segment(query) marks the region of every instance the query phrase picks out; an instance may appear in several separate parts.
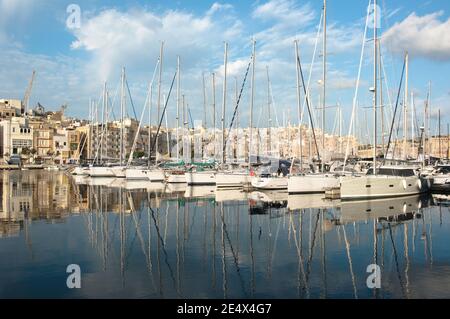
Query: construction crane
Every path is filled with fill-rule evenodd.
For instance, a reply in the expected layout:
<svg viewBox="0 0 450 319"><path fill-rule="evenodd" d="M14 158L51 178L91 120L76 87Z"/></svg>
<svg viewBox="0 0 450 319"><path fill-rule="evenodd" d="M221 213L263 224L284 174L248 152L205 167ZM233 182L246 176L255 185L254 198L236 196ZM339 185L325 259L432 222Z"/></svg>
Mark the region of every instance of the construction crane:
<svg viewBox="0 0 450 319"><path fill-rule="evenodd" d="M29 108L29 101L32 89L33 84L35 77L36 72L33 70L31 79L30 80L29 84L25 93L24 98L22 102L22 114L26 114Z"/></svg>

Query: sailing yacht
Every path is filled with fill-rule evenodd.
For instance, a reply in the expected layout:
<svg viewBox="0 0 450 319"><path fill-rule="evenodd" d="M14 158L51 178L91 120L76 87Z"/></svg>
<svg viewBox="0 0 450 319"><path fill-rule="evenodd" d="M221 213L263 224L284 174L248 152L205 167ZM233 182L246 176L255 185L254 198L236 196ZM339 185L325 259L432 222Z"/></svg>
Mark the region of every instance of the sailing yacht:
<svg viewBox="0 0 450 319"><path fill-rule="evenodd" d="M185 179L188 186L199 185L216 185L216 171L214 170L199 171L195 170L197 171L187 171L185 174Z"/></svg>
<svg viewBox="0 0 450 319"><path fill-rule="evenodd" d="M105 166L97 166L91 165L89 168L88 175L91 177L115 177L115 175L113 171L112 172L111 167Z"/></svg>
<svg viewBox="0 0 450 319"><path fill-rule="evenodd" d="M433 171L428 177L427 175L427 179L431 185L431 190L434 191L441 191L446 192L450 191L450 165L448 164L440 164L442 165L437 165Z"/></svg>
<svg viewBox="0 0 450 319"><path fill-rule="evenodd" d="M156 168L133 167L131 168L126 169L125 174L126 179L133 180L148 180L152 182L161 182L165 180L165 175L163 170Z"/></svg>
<svg viewBox="0 0 450 319"><path fill-rule="evenodd" d="M306 174L302 175L290 176L288 179L288 184L287 186L289 194L306 194L321 193L325 193L326 189L331 188L335 188L339 187L340 183L340 176L331 172L329 173Z"/></svg>
<svg viewBox="0 0 450 319"><path fill-rule="evenodd" d="M368 199L374 198L393 197L415 195L429 191L429 184L426 179L419 176L418 169L410 166L380 166L374 174L372 167L368 170L366 175L362 176L343 177L340 182L340 192L341 200Z"/></svg>
<svg viewBox="0 0 450 319"><path fill-rule="evenodd" d="M222 115L222 145L222 170L216 173L215 177L216 183L217 188L228 188L248 186L250 183L250 177L249 170L243 169L236 170L232 168L225 169L225 150L226 146L225 129L225 117L227 81L227 54L228 46L225 42L224 63L224 75L223 92ZM254 61L255 43L253 40L253 52L252 59L253 73L254 71ZM252 102L251 109L253 106L253 86L254 80L252 80ZM230 135L231 133L231 126L230 128Z"/></svg>

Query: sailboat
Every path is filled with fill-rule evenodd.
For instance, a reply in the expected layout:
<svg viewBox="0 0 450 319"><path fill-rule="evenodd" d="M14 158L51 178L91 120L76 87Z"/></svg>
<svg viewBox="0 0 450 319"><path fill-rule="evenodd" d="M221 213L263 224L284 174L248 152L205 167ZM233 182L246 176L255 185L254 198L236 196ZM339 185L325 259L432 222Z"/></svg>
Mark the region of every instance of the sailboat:
<svg viewBox="0 0 450 319"><path fill-rule="evenodd" d="M110 167L106 166L103 160L103 142L104 138L107 138L108 120L108 94L106 82L104 83L103 96L102 121L102 126L101 124L102 130L100 140L100 145L97 144L98 149L95 158L94 163L89 166L88 171L88 175L91 177L116 177L110 168ZM108 150L106 146L106 156ZM100 156L100 162L98 160ZM103 116L106 115L106 117Z"/></svg>
<svg viewBox="0 0 450 319"><path fill-rule="evenodd" d="M377 86L377 73L378 65L377 52L378 48L377 43L377 28L376 24L377 18L377 9L376 0L374 2L374 40L374 86L372 90L374 95L373 102L374 100L373 110L374 114L373 155L373 163L371 167L364 176L355 176L342 178L340 184L340 192L341 200L368 199L413 195L425 192L429 190L428 184L426 180L419 175L419 167L407 166L389 166L377 164L377 97L378 93ZM408 62L408 55L406 52L405 56L397 100L397 108L404 75L406 68L406 78L407 80ZM405 88L405 103L408 95L406 83ZM386 151L387 154L389 149L391 134ZM395 121L395 114L394 112L393 125Z"/></svg>
<svg viewBox="0 0 450 319"><path fill-rule="evenodd" d="M312 173L295 175L289 176L287 189L289 194L297 194L324 193L329 188L335 188L339 187L339 181L340 175L332 172L325 172L325 166L322 158L322 168L320 173ZM326 20L327 14L326 0L324 0L323 11L323 56L322 101L322 127L322 149L325 150L325 120L326 98L326 60L327 54L326 52L327 36ZM303 77L298 50L298 45L295 41L296 57L297 81L297 91L300 86L299 77L301 77L303 84L306 102L307 102L308 110L311 113L309 100ZM310 119L315 142L316 141L313 122L310 114ZM316 143L317 153L319 154L317 145L317 141Z"/></svg>
<svg viewBox="0 0 450 319"><path fill-rule="evenodd" d="M222 171L217 172L216 177L216 184L218 188L225 187L241 187L250 185L251 181L251 148L253 140L252 137L253 115L253 111L255 80L255 39L252 42L252 70L251 93L250 120L249 131L250 129L249 144L248 169L235 170L231 169L225 170L223 166L225 165L225 117L226 95L227 58L227 51L228 47L226 42L225 44L224 65L223 103L222 108ZM231 126L230 130L229 134L231 134Z"/></svg>
<svg viewBox="0 0 450 319"><path fill-rule="evenodd" d="M161 182L165 181L165 174L163 170L158 167L151 167L150 163L152 148L150 144L151 136L151 123L149 118L149 125L148 166L129 167L131 163L135 145L137 141L139 130L137 131L133 145L133 148L128 161L128 168L125 171L125 175L126 179L133 180L145 180L153 182ZM162 76L162 68L163 48L164 42L162 42L160 49L160 55L158 61L154 71L152 80L149 86L149 92L148 96L149 100L149 117L150 119L153 85L154 77L155 77L157 68L159 68L158 93L158 115L159 117L160 103L161 84ZM162 122L162 117L160 121L157 134L155 137L156 150L156 154L158 154L158 135L160 127ZM145 110L145 107L141 116L141 120L139 125L139 129L140 128Z"/></svg>
<svg viewBox="0 0 450 319"><path fill-rule="evenodd" d="M121 79L121 90L120 113L121 118L120 125L120 139L119 166L111 166L111 170L115 177L120 178L125 178L126 176L125 169L126 171L126 166L123 165L124 155L124 121L125 99L125 68L122 68Z"/></svg>
<svg viewBox="0 0 450 319"><path fill-rule="evenodd" d="M186 162L180 160L179 156L180 156L179 144L180 144L179 138L180 122L180 58L178 55L177 60L177 98L176 105L177 103L176 118L177 122L176 135L176 141L177 145L176 152L176 163L167 163L172 167L176 167L166 172L166 179L169 184L177 184L186 183L185 171L184 167ZM185 119L186 115L184 101L184 94L183 96L183 116ZM170 144L168 140L168 148L170 148ZM183 151L186 152L186 150Z"/></svg>

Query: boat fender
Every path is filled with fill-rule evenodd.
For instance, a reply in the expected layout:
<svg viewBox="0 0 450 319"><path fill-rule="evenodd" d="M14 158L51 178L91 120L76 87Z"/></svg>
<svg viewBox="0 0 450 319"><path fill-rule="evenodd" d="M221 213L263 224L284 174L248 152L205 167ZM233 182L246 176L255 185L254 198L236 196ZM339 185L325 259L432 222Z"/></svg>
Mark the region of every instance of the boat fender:
<svg viewBox="0 0 450 319"><path fill-rule="evenodd" d="M407 184L406 179L402 179L404 180L402 181L404 189L406 190L407 186Z"/></svg>
<svg viewBox="0 0 450 319"><path fill-rule="evenodd" d="M422 183L420 179L418 179L417 184L420 190L422 189Z"/></svg>

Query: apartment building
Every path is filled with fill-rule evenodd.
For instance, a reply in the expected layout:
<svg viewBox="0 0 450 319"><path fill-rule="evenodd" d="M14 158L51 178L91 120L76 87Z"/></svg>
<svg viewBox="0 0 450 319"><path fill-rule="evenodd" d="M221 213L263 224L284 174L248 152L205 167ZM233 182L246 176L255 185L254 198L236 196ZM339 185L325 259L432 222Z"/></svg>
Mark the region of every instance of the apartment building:
<svg viewBox="0 0 450 319"><path fill-rule="evenodd" d="M21 154L31 150L34 144L33 138L34 132L33 127L29 126L28 119L21 117L13 117L9 119L5 119L0 121L0 157L9 156L13 154Z"/></svg>

